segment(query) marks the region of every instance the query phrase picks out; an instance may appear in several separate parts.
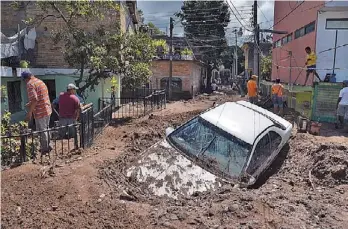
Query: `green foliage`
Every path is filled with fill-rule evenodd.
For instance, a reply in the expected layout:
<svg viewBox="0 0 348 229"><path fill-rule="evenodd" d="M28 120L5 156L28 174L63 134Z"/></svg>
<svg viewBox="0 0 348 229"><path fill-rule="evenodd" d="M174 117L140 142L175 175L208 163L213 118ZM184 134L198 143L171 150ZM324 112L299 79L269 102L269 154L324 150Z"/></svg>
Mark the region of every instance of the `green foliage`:
<svg viewBox="0 0 348 229"><path fill-rule="evenodd" d="M66 26L62 28L57 28L52 34L52 38L55 43L63 43L65 46L65 59L70 66L80 70L80 76L75 82L79 89L79 91L83 96L87 90L94 90L95 86L103 79L110 78L115 74L128 76L128 72L133 71L132 66L134 64L144 63L144 66L148 66L155 53L155 48L151 38L147 35L139 33L131 34L123 34L117 22L112 28L105 28L102 24L94 31L89 31L85 29L85 22L93 21L97 20L100 21L111 14L114 15L120 13L120 6L118 1L109 0L103 1L95 1L83 0L79 1L38 1L34 3L43 12L30 22L36 24L40 23L48 17L54 17L64 21ZM144 74L148 74L149 69L144 69L144 72L138 77L142 78ZM88 73L85 73L84 69L89 69ZM135 75L133 78L139 76Z"/></svg>
<svg viewBox="0 0 348 229"><path fill-rule="evenodd" d="M224 65L225 69L231 69L232 66L234 62L234 54L235 46L231 46L227 48L226 48L222 54L222 64ZM244 54L243 50L239 47L237 47L238 65L238 73L240 73L244 71L244 68L243 68L245 60L244 58Z"/></svg>
<svg viewBox="0 0 348 229"><path fill-rule="evenodd" d="M21 122L14 124L10 124L11 116L11 112L4 112L1 117L1 138L2 136L1 143L1 166L9 166L16 162L20 160L21 141L20 137L16 137L2 138L8 136L18 136L25 131L28 127L28 122ZM36 149L38 145L37 139L34 139L34 142L30 142L26 141L25 148L28 157L32 151Z"/></svg>
<svg viewBox="0 0 348 229"><path fill-rule="evenodd" d="M0 92L1 102L5 102L7 98L7 87L5 85L1 85L0 90Z"/></svg>
<svg viewBox="0 0 348 229"><path fill-rule="evenodd" d="M28 68L29 66L29 62L25 61L26 60L21 60L20 63L20 67L23 68Z"/></svg>
<svg viewBox="0 0 348 229"><path fill-rule="evenodd" d="M184 26L185 35L192 46L198 47L197 53L199 58L206 63L210 69L208 69L209 75L211 69L220 65L222 61L222 57L221 55L227 47L227 43L225 37L225 30L230 20L230 15L227 4L223 1L191 1L185 0L180 12L175 15L180 18L181 22Z"/></svg>
<svg viewBox="0 0 348 229"><path fill-rule="evenodd" d="M150 70L150 64L148 63L134 63L127 72L125 76L126 76L122 81L122 86L125 88L136 88L144 86L144 84L148 83L149 79L152 74Z"/></svg>
<svg viewBox="0 0 348 229"><path fill-rule="evenodd" d="M193 51L191 49L185 48L182 52L181 50L181 55L193 55Z"/></svg>
<svg viewBox="0 0 348 229"><path fill-rule="evenodd" d="M169 46L167 44L166 40L161 39L157 39L153 41L153 43L157 50L157 54L159 55L163 54L167 54L169 51Z"/></svg>
<svg viewBox="0 0 348 229"><path fill-rule="evenodd" d="M260 65L261 70L261 74L263 79L271 80L269 79L271 79L272 65L272 56L270 55L266 56L265 56L261 58L261 67Z"/></svg>
<svg viewBox="0 0 348 229"><path fill-rule="evenodd" d="M147 24L149 28L153 30L153 35L164 35L165 33L163 32L151 22L150 22Z"/></svg>

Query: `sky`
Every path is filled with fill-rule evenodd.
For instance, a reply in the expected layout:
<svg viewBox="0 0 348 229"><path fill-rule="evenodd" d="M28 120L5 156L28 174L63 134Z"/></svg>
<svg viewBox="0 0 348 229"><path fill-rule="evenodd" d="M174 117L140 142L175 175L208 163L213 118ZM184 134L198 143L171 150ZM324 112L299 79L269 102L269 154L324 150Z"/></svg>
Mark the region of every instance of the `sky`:
<svg viewBox="0 0 348 229"><path fill-rule="evenodd" d="M181 6L183 1L178 0L176 1L156 1L138 0L138 8L144 12L145 23L152 22L159 28L163 31L169 33L169 21L171 16L176 12L180 11ZM274 4L274 0L270 0L266 1L258 1L258 20L261 28L269 28L273 26L274 9L273 11ZM238 18L244 18L249 17L247 13L251 13L251 6L253 5L253 1L243 0L232 1L234 6L238 9L239 15L230 3L233 10ZM231 21L226 31L226 37L229 42L234 42L234 38L233 27L242 27L231 12ZM240 38L238 43L246 41L247 36L252 34L248 32L245 28L252 30L249 23L247 23L247 19L241 20L241 21L244 26L244 35ZM183 29L180 23L176 21L174 27L173 36L183 36Z"/></svg>

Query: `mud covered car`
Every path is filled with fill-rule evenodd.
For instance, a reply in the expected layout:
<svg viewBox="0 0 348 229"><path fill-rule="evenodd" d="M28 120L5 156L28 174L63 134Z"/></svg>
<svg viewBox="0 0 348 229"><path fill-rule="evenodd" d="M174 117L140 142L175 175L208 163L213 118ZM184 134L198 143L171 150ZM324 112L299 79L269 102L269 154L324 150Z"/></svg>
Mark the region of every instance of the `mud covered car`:
<svg viewBox="0 0 348 229"><path fill-rule="evenodd" d="M138 162L127 170L127 176L156 195L176 198L182 195L191 195L196 192L206 191L221 186L223 182L238 182L242 181L247 185L252 185L267 168L290 138L292 129L291 123L276 115L262 108L244 101L228 102L210 109L195 117L176 129L167 128L165 139L157 143L144 152Z"/></svg>

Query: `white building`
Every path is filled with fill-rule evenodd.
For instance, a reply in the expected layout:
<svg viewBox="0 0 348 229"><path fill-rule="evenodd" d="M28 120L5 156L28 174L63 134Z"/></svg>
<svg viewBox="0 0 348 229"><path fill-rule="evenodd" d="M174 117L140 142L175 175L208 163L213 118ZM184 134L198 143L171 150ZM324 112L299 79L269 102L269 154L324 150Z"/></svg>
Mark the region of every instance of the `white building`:
<svg viewBox="0 0 348 229"><path fill-rule="evenodd" d="M332 73L336 74L336 81L341 82L344 80L348 80L348 1L331 1L325 3L325 6L318 11L316 38L317 67L320 76L324 76L329 73L332 74Z"/></svg>

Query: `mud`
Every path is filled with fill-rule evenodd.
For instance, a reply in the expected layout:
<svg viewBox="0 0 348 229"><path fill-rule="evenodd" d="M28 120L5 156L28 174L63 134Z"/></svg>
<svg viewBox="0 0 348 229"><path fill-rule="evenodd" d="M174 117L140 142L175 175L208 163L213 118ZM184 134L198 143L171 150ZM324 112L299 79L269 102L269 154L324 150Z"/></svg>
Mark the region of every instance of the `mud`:
<svg viewBox="0 0 348 229"><path fill-rule="evenodd" d="M203 228L307 228L348 228L348 197L347 170L348 140L347 136L334 132L333 128L328 128L331 132L323 132L320 136L298 133L283 150L275 162L255 187L248 189L226 184L216 190L203 193L195 193L190 196L176 199L154 196L144 186L125 176L127 168L137 162L141 154L152 145L163 138L165 129L169 126L177 126L196 115L216 102L230 101L235 99L221 96L215 97L203 96L194 101L172 103L164 110L147 117L123 123L116 123L106 129L92 148L81 154L82 159L68 163L56 168L54 176L40 176L41 166L30 164L2 172L2 185L1 189L2 199L1 207L2 217L1 228ZM294 113L289 113L285 118L295 120Z"/></svg>

